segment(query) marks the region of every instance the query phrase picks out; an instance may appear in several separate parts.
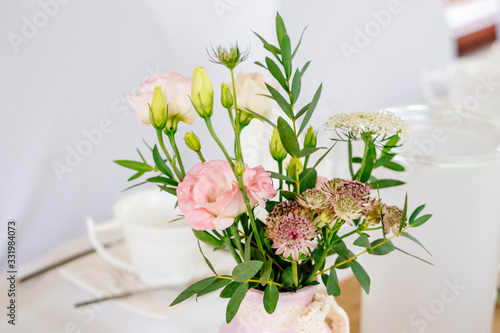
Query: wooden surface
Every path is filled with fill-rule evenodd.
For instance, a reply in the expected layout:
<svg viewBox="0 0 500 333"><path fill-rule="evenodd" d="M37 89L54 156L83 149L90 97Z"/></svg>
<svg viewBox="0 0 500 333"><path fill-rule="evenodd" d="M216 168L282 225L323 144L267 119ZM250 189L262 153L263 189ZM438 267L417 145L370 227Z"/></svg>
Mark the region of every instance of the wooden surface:
<svg viewBox="0 0 500 333"><path fill-rule="evenodd" d="M361 288L359 284L354 277L352 277L340 283L342 294L336 300L341 307L346 311L349 317L350 325L350 333L360 333L360 316L361 294ZM495 313L495 319L493 328L491 333L496 333L500 332L500 308L496 306Z"/></svg>

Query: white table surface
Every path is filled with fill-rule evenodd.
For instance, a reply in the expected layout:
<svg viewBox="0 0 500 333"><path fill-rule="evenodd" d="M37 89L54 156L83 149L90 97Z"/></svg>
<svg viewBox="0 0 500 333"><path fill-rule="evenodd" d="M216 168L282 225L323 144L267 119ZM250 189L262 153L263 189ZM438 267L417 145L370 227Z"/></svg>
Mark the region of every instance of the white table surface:
<svg viewBox="0 0 500 333"><path fill-rule="evenodd" d="M16 326L7 323L6 311L2 310L2 314L0 322L0 332L45 333L107 333L118 332L123 333L134 332L164 333L199 332L217 332L218 328L224 319L227 300L209 295L202 297L199 301L181 309L172 317L166 321L162 321L139 315L121 307L114 300L75 309L73 304L94 298L95 294L85 291L78 286L66 279L55 269L31 280L17 285L16 303L17 305ZM19 273L26 274L35 269L78 250L89 246L86 237L83 236L62 246L40 259L21 268ZM4 309L8 303L7 293L8 283L4 269L0 283L0 308ZM165 301L165 307L169 307L169 302Z"/></svg>

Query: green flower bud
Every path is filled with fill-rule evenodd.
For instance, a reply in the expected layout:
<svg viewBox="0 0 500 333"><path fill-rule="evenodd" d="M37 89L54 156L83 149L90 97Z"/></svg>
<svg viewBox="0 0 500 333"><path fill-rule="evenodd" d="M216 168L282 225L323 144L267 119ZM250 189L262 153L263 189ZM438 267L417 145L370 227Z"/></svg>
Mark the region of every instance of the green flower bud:
<svg viewBox="0 0 500 333"><path fill-rule="evenodd" d="M213 112L213 98L214 90L210 79L208 75L203 67L198 67L194 69L192 84L191 87L191 98L193 106L197 112L202 118L206 118L211 116Z"/></svg>
<svg viewBox="0 0 500 333"><path fill-rule="evenodd" d="M303 170L303 165L300 159L301 158L298 158L292 157L288 165L287 170L287 175L291 178L295 180L298 179Z"/></svg>
<svg viewBox="0 0 500 333"><path fill-rule="evenodd" d="M304 147L315 148L317 143L317 138L316 133L313 128L314 127L310 126L305 136L304 145Z"/></svg>
<svg viewBox="0 0 500 333"><path fill-rule="evenodd" d="M167 106L163 92L161 87L155 85L153 99L149 108L149 115L151 123L155 129L163 129L167 121Z"/></svg>
<svg viewBox="0 0 500 333"><path fill-rule="evenodd" d="M284 148L280 138L278 130L274 128L270 143L270 152L273 159L279 162L281 162L286 158L287 154L286 150Z"/></svg>
<svg viewBox="0 0 500 333"><path fill-rule="evenodd" d="M241 53L241 52L237 44L235 45L231 45L229 49L226 49L219 45L216 50L212 49L212 53L210 55L211 60L216 63L221 64L225 66L230 69L234 69L238 64L244 61L248 58L248 50Z"/></svg>
<svg viewBox="0 0 500 333"><path fill-rule="evenodd" d="M245 170L245 166L244 165L241 161L237 161L235 164L234 169L235 174L238 176L243 176Z"/></svg>
<svg viewBox="0 0 500 333"><path fill-rule="evenodd" d="M233 105L233 97L228 87L225 83L222 83L221 88L221 104L227 109L231 108Z"/></svg>
<svg viewBox="0 0 500 333"><path fill-rule="evenodd" d="M201 149L201 145L199 140L197 136L192 132L187 132L185 135L185 141L188 148L196 152L199 152Z"/></svg>

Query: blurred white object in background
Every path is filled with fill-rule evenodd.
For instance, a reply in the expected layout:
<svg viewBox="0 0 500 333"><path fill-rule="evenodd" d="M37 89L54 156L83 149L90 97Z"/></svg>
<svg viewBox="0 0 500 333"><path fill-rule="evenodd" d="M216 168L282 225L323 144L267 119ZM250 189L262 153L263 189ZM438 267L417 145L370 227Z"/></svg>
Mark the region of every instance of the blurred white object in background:
<svg viewBox="0 0 500 333"><path fill-rule="evenodd" d="M457 111L486 113L491 116L500 117L500 51L492 47L489 51L476 55L457 59L450 63L440 68L424 71L422 74L422 91L426 99L427 103L436 107L449 107L457 109Z"/></svg>
<svg viewBox="0 0 500 333"><path fill-rule="evenodd" d="M400 149L400 162L407 170L397 174L389 172L381 178L395 178L405 181L406 185L380 190L381 198L388 203L403 206L405 193L408 193L408 214L422 204L426 204L423 214L432 214L431 219L422 226L411 230L411 235L417 238L431 253L432 257L416 244L403 237L392 240L395 245L432 263L434 267L396 251L385 257L363 257L364 266L371 278L371 290L368 296L364 295L362 302L362 332L369 333L401 332L456 333L490 333L491 329L496 293L500 237L500 194L497 187L500 182L500 124L483 115L470 115L463 117L449 109L435 109L422 106L412 106L392 110L408 122L411 136Z"/></svg>

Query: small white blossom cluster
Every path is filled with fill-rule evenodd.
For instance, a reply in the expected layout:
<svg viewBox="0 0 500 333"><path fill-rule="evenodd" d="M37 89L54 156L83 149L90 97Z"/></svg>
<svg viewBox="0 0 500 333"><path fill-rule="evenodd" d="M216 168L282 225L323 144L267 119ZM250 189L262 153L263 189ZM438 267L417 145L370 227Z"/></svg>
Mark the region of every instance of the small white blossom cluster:
<svg viewBox="0 0 500 333"><path fill-rule="evenodd" d="M342 114L337 114L329 118L325 125L326 128L332 130L339 129L353 135L366 133L377 134L390 137L397 134L401 137L408 137L409 135L408 127L405 121L391 112L387 111L380 111L375 113L363 112L357 112L349 114L341 113Z"/></svg>

